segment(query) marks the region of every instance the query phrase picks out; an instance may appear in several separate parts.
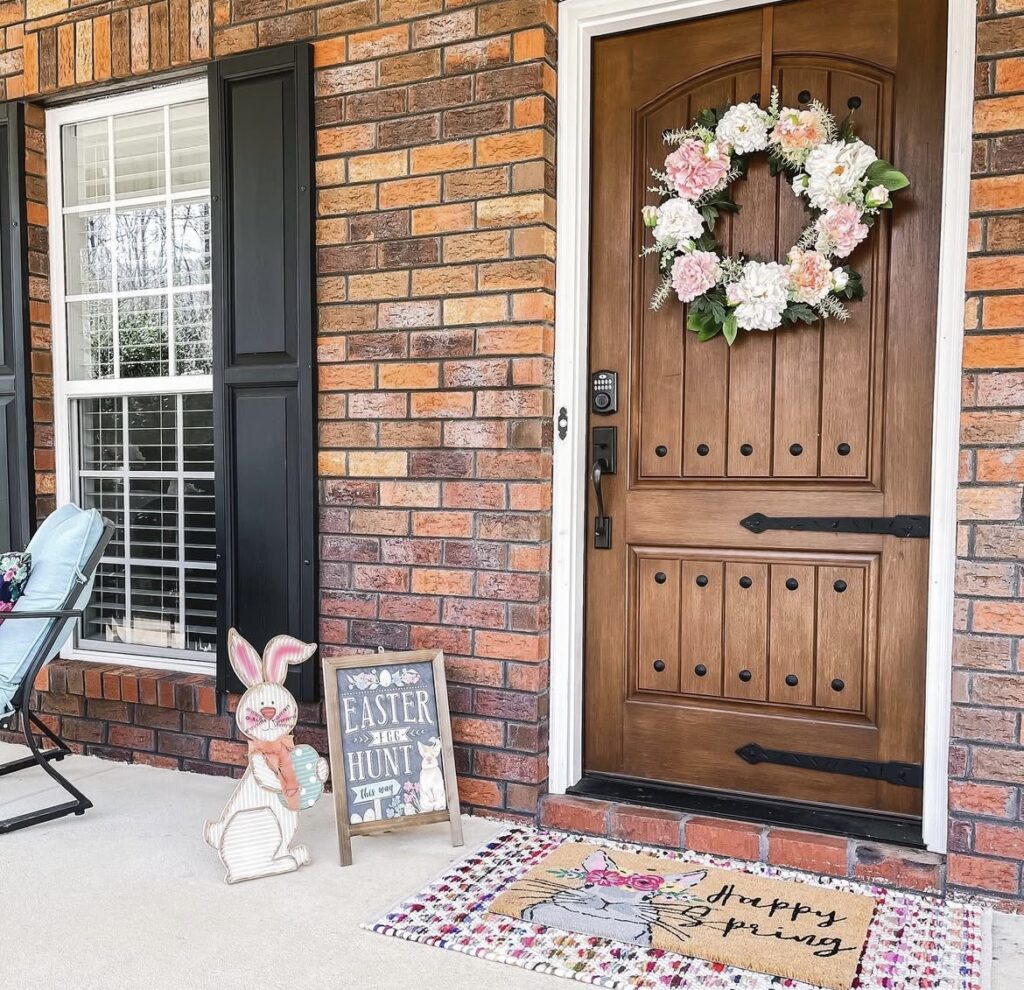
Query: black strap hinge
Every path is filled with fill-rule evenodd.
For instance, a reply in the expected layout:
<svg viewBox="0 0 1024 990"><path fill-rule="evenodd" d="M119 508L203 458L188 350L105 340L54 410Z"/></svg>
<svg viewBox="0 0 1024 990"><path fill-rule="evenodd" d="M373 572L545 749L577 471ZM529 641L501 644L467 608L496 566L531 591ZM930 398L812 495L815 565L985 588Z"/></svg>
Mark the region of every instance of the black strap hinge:
<svg viewBox="0 0 1024 990"><path fill-rule="evenodd" d="M740 525L757 535L767 530L782 530L806 532L828 532L854 534L885 535L903 538L928 538L930 534L930 517L922 515L899 515L890 517L771 517L759 513L753 513L740 521Z"/></svg>
<svg viewBox="0 0 1024 990"><path fill-rule="evenodd" d="M746 762L753 765L764 763L883 781L894 785L918 788L923 788L923 765L895 762L880 762L765 749L756 743L749 743L734 751Z"/></svg>

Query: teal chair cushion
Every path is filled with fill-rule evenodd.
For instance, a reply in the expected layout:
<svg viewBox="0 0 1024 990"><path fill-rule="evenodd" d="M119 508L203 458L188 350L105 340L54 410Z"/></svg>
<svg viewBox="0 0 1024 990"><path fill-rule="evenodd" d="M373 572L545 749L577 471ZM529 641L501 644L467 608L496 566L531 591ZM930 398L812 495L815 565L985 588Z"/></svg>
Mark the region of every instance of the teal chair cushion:
<svg viewBox="0 0 1024 990"><path fill-rule="evenodd" d="M95 509L84 510L67 503L48 516L32 538L27 548L32 556L32 569L24 592L15 605L14 612L56 609L62 606L75 586L76 580L98 543L103 531L103 519ZM46 658L47 663L59 652L74 628L74 620L46 619L9 620L0 625L0 717L10 712L10 703L53 622L63 622L63 628ZM70 607L81 608L89 601L93 582L91 578Z"/></svg>

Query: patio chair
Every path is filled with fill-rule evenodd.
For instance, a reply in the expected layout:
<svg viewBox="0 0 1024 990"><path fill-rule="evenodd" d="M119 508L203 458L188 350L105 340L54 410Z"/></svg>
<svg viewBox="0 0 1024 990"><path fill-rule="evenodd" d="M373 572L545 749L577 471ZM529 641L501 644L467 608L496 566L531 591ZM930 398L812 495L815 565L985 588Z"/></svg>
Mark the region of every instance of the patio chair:
<svg viewBox="0 0 1024 990"><path fill-rule="evenodd" d="M0 766L0 777L38 765L75 800L0 820L0 834L72 814L81 815L93 804L51 765L73 751L30 708L34 684L39 671L58 653L88 605L98 564L114 532L114 524L94 510L83 510L71 504L60 507L43 522L26 548L32 555L32 567L24 592L11 611L3 614L0 626L0 724L18 719L31 755ZM43 737L54 745L45 750ZM33 727L41 734L38 745Z"/></svg>

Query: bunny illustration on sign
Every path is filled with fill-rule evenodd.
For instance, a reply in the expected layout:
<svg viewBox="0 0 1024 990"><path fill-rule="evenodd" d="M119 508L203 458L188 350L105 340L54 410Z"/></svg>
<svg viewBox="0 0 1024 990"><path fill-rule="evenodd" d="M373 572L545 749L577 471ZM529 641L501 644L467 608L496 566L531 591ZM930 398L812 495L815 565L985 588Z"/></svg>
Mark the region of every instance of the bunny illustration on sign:
<svg viewBox="0 0 1024 990"><path fill-rule="evenodd" d="M231 883L295 870L310 860L306 847L291 844L298 824L298 811L309 807L319 798L328 775L328 764L310 746L295 744L292 734L298 719L298 705L283 684L289 667L308 660L318 648L289 636L276 636L267 644L263 657L233 628L228 633L228 652L231 666L247 689L239 700L235 717L237 726L249 742L249 764L219 820L206 822L203 839L218 851L227 871L225 881Z"/></svg>
<svg viewBox="0 0 1024 990"><path fill-rule="evenodd" d="M417 743L421 759L421 769L419 778L420 790L420 810L424 812L444 810L447 806L447 800L444 779L439 765L441 757L441 741L436 737L431 744Z"/></svg>
<svg viewBox="0 0 1024 990"><path fill-rule="evenodd" d="M704 870L662 876L653 874L631 873L618 867L610 855L602 849L587 856L583 862L584 884L578 888L560 887L545 881L533 881L537 890L545 894L544 898L523 911L521 918L536 924L624 942L648 948L652 946L654 927L664 927L679 937L682 925L700 924L699 920L688 920L674 911L664 918L665 906L653 902L668 890L678 893L696 885L708 875Z"/></svg>

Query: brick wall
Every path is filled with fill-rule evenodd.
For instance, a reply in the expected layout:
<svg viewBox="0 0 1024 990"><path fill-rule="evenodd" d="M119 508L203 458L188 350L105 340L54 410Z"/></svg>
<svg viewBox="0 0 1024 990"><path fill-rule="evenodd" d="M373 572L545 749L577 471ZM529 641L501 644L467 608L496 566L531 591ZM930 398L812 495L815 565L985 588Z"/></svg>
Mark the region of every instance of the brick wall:
<svg viewBox="0 0 1024 990"><path fill-rule="evenodd" d="M1 83L8 98L52 93L155 72L261 46L314 37L316 147L322 648L326 652L434 647L445 649L463 800L473 806L531 815L546 781L546 712L553 315L554 4L549 0L365 0L327 5L269 0L180 0L153 4L105 3L69 7L66 0L0 4L6 51L0 58ZM230 773L244 759L229 718L216 715L209 679L62 663L53 668L43 706L52 723L87 750L110 757ZM27 155L37 510L40 518L52 509L54 487L43 113L30 106ZM308 740L326 749L320 706L307 706L303 720Z"/></svg>
<svg viewBox="0 0 1024 990"><path fill-rule="evenodd" d="M1021 862L1024 858L1024 726L1020 720L1024 700L1024 593L1021 570L1024 543L1021 504L1024 475L1024 262L1024 21L1018 0L982 0L979 4L977 86L964 362L956 624L950 794L951 817L948 874L950 885L996 892L1022 906Z"/></svg>
<svg viewBox="0 0 1024 990"><path fill-rule="evenodd" d="M211 56L315 37L323 646L326 651L434 645L446 649L463 797L472 806L530 815L545 783L553 260L554 0L357 0L333 5L290 0L178 0L151 4L0 1L0 96L30 98L202 62ZM956 887L997 893L1008 904L1022 901L1024 738L1019 709L1024 705L1021 490L1024 472L1024 23L1020 0L979 0L978 92L965 365L949 881ZM61 663L53 667L43 709L81 746L107 756L222 772L236 771L243 756L229 719L212 709L209 679ZM27 156L37 500L40 516L52 509L53 485L43 114L30 106ZM319 705L303 712L306 738L325 748Z"/></svg>

